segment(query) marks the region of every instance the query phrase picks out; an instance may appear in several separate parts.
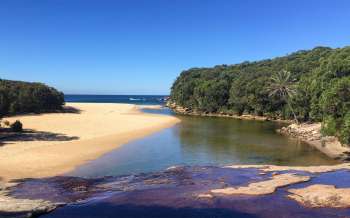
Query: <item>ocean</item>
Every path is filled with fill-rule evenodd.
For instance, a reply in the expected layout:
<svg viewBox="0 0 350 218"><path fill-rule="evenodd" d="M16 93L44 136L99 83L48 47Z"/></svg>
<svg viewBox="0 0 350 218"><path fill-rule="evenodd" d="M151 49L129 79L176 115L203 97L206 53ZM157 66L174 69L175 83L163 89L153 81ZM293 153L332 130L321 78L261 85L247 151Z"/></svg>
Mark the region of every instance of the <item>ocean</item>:
<svg viewBox="0 0 350 218"><path fill-rule="evenodd" d="M165 95L71 95L67 94L66 96L65 94L65 101L68 102L74 102L95 103L127 103L141 105L161 105L165 104L166 100L169 97Z"/></svg>

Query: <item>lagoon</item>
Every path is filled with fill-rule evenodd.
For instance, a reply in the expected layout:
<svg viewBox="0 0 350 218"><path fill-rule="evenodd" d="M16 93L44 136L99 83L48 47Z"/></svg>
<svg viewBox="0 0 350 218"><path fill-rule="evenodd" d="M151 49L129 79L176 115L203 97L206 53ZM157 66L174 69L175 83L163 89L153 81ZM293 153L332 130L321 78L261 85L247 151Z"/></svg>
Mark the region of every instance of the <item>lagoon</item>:
<svg viewBox="0 0 350 218"><path fill-rule="evenodd" d="M296 139L284 136L276 133L276 129L281 128L283 124L273 122L238 120L230 118L178 116L182 122L170 128L165 129L159 132L139 140L133 141L105 155L82 166L79 167L74 171L67 174L71 176L92 177L113 176L138 173L143 173L162 170L174 165L199 166L207 166L211 165L220 166L230 164L266 164L300 166L323 165L330 165L340 163L331 159L322 153L303 142ZM146 109L144 112L166 114L170 115L173 113L169 109L165 108L158 110Z"/></svg>

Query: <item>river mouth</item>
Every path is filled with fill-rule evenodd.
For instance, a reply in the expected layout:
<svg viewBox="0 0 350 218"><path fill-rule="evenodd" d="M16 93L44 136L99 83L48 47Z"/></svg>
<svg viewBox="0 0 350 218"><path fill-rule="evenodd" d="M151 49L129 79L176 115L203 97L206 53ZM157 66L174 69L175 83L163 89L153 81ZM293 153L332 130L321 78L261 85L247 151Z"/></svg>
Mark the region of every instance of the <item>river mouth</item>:
<svg viewBox="0 0 350 218"><path fill-rule="evenodd" d="M280 128L282 124L271 122L238 120L227 118L178 116L182 122L145 138L131 142L95 160L90 162L63 176L39 179L27 179L20 181L18 185L12 188L10 194L13 198L24 199L43 199L59 205L66 205L41 217L56 217L83 218L111 217L126 218L143 217L148 218L205 217L272 217L278 212L287 217L295 217L296 213L302 217L337 217L350 213L349 209L312 209L301 206L296 202L286 198L286 189L279 189L271 195L255 196L223 196L212 198L197 198L201 194L205 195L212 189L234 186L244 186L250 183L267 180L273 176L274 172L263 173L258 169L233 169L222 167L226 165L251 164L265 164L299 166L334 165L341 162L329 158L317 150L300 141L277 134L276 129ZM338 180L333 178L350 178L349 171L339 171L334 174L320 175L313 175L303 172L301 174L311 175L313 179L306 184L312 184L316 181L326 182L337 185L348 187L350 183L347 179ZM168 109L146 109L148 113L172 114ZM3 216L0 212L0 217L10 217L14 216ZM288 187L300 187L297 185L292 185Z"/></svg>
<svg viewBox="0 0 350 218"><path fill-rule="evenodd" d="M251 121L228 118L205 117L177 116L181 121L179 124L139 140L133 141L99 158L79 167L74 171L67 174L69 176L74 176L92 178L107 176L115 176L129 174L159 171L175 165L196 166L222 166L230 164L265 164L299 166L328 165L338 164L341 162L332 159L307 144L296 139L278 134L276 130L284 125L280 123L264 121ZM167 107L160 109L145 109L144 111L148 113L167 114L173 114Z"/></svg>

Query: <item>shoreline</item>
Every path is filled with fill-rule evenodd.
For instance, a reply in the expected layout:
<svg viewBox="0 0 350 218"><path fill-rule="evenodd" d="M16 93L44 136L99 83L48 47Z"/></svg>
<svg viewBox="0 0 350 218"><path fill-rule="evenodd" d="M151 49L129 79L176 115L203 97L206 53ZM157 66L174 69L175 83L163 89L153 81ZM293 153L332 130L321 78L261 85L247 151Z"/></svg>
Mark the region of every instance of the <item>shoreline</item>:
<svg viewBox="0 0 350 218"><path fill-rule="evenodd" d="M343 146L336 137L323 137L320 132L321 128L321 123L313 123L309 124L305 123L299 124L295 124L290 120L286 120L272 119L265 116L261 116L245 114L241 115L242 116L237 115L221 113L202 113L190 110L190 109L178 106L174 103L167 102L167 106L171 109L177 114L188 116L216 117L230 118L242 120L269 121L273 122L289 124L288 126L282 128L277 130L277 132L286 136L293 137L298 139L302 141L315 148L329 157L333 159L344 161L350 161L350 147Z"/></svg>
<svg viewBox="0 0 350 218"><path fill-rule="evenodd" d="M291 200L298 203L303 208L317 208L321 207L338 208L350 208L350 188L344 188L338 187L337 178L329 184L323 184L318 181L311 181L317 177L324 177L327 173L338 172L345 176L349 176L350 162L332 166L314 166L298 167L267 165L228 165L220 167L209 166L200 168L194 167L189 168L178 166L171 167L156 173L143 173L135 175L129 180L119 177L102 177L97 180L93 179L76 177L56 177L23 181L0 188L0 214L11 214L15 217L31 217L37 215L49 213L59 207L73 204L80 200L90 199L117 188L121 192L131 196L133 201L140 200L133 192L139 193L143 191L147 194L155 193L154 190L166 191L168 185L172 191L175 185L180 195L186 194L188 201L203 201L207 203L213 199L228 198L245 200L245 196L265 196L279 195L278 189L285 187L287 192L280 197L287 201ZM210 176L213 171L221 172L226 175L219 180L215 177ZM168 199L167 195L156 195L148 199L159 204L158 198L166 197ZM304 182L304 187L294 188L290 186ZM237 181L248 179L243 183L227 183L227 181ZM61 196L48 196L47 192L56 194L58 190ZM183 175L190 175L185 179L195 182L183 182ZM189 188L200 184L200 190ZM20 190L17 194L12 193L14 189ZM204 178L206 182L204 186L200 181ZM49 190L42 190L43 185ZM173 192L170 196L177 196ZM243 171L245 176L240 176ZM146 192L152 188L152 192ZM218 185L212 186L213 182ZM127 198L122 200L128 202ZM141 196L141 201L145 199Z"/></svg>
<svg viewBox="0 0 350 218"><path fill-rule="evenodd" d="M317 149L331 158L343 161L350 161L350 146L342 145L336 137L332 136L322 136L321 132L321 123L312 123L310 124L304 123L300 124L292 124L286 127L284 127L278 130L278 133L296 138L304 142Z"/></svg>
<svg viewBox="0 0 350 218"><path fill-rule="evenodd" d="M73 170L77 167L91 160L93 160L133 140L139 139L180 122L178 118L171 116L143 113L138 106L129 104L105 103L67 103L66 107L73 107L80 112L68 113L51 113L36 115L23 115L11 117L5 117L4 120L14 121L20 119L28 133L19 136L19 138L14 137L3 139L0 148L0 181L7 182L18 179L29 178L40 178L60 175Z"/></svg>
<svg viewBox="0 0 350 218"><path fill-rule="evenodd" d="M265 121L268 121L280 123L291 124L292 122L291 120L273 119L265 116L261 116L248 114L238 115L221 112L222 113L204 113L196 111L190 110L190 109L179 106L173 103L167 103L166 106L170 108L173 112L179 115L192 116L213 117L231 118L235 119L244 120Z"/></svg>

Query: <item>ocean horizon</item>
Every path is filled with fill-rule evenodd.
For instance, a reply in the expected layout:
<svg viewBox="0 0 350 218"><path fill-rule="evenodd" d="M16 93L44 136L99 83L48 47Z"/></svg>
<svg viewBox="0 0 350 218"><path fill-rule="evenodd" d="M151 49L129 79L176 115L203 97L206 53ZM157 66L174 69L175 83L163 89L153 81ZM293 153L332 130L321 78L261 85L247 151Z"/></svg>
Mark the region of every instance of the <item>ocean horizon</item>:
<svg viewBox="0 0 350 218"><path fill-rule="evenodd" d="M103 95L81 94L65 94L64 97L66 102L92 103L124 103L142 105L161 105L165 104L166 100L169 95Z"/></svg>

